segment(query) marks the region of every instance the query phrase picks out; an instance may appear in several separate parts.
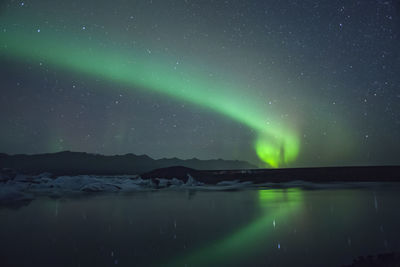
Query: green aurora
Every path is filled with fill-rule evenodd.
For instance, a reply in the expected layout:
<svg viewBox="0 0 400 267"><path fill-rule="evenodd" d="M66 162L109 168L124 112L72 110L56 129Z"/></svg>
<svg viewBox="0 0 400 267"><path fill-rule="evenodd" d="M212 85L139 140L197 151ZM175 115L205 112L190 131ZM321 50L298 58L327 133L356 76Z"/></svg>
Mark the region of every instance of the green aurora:
<svg viewBox="0 0 400 267"><path fill-rule="evenodd" d="M100 41L86 40L77 38L67 32L57 32L50 29L42 30L15 27L2 32L0 36L2 45L0 49L1 54L13 60L30 60L79 74L83 74L117 83L133 90L138 89L154 91L178 100L188 101L196 105L216 112L247 126L256 133L254 148L259 158L264 162L266 166L275 168L285 166L289 163L295 161L299 153L300 143L297 132L286 125L282 121L271 118L272 114L265 114L265 110L257 103L257 99L248 95L229 78L211 78L194 67L187 67L183 70L178 72L170 67L168 59L158 56L153 58L150 52L145 56L126 49L111 46L99 45L104 43ZM4 17L0 21L3 25L13 25L13 19ZM27 26L36 24L26 21Z"/></svg>
<svg viewBox="0 0 400 267"><path fill-rule="evenodd" d="M292 214L301 210L303 203L303 193L301 189L297 188L289 189L270 189L258 191L258 202L261 213L259 217L249 223L226 237L219 240L215 240L208 244L180 258L175 259L166 265L171 266L183 266L187 265L194 266L208 266L217 264L222 264L228 260L236 263L261 247L259 243L269 232L271 235L275 227L275 221L284 221Z"/></svg>

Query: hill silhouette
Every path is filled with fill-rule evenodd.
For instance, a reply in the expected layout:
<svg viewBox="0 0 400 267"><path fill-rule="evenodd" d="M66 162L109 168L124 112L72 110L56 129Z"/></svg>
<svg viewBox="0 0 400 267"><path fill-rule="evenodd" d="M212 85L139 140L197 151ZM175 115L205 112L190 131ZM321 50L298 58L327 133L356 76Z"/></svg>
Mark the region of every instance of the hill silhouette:
<svg viewBox="0 0 400 267"><path fill-rule="evenodd" d="M200 170L212 170L229 169L233 170L244 169L255 169L256 167L245 161L229 160L216 159L214 160L200 160L195 158L186 160L175 158L165 158L156 160L146 155L139 155L131 154L109 156L82 152L78 152L62 151L64 152L30 155L20 154L14 155L0 154L0 169L5 168L13 169L20 173L27 174L37 174L45 172L49 172L55 175L79 175L83 174L104 175L133 174L139 174L160 168L164 168L174 166L180 166Z"/></svg>

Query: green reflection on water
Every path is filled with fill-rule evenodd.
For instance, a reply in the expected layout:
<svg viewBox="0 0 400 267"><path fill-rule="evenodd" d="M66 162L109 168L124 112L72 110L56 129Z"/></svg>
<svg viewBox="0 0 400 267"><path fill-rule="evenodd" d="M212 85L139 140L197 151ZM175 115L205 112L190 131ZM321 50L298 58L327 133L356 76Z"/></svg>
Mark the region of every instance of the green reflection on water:
<svg viewBox="0 0 400 267"><path fill-rule="evenodd" d="M243 227L229 235L219 240L215 240L203 247L199 248L168 263L167 266L183 266L187 265L194 266L204 266L226 263L226 261L231 261L235 262L248 256L259 248L259 242L263 240L275 227L275 221L282 221L294 212L301 208L303 201L303 193L301 189L297 188L289 189L271 189L258 191L258 202L261 212L260 216Z"/></svg>

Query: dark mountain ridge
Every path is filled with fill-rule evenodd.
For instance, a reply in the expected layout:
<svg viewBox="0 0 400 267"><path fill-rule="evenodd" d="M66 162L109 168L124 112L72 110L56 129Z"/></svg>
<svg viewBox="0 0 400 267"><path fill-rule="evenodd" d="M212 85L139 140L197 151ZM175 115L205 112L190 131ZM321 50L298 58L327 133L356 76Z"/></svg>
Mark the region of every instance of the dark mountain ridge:
<svg viewBox="0 0 400 267"><path fill-rule="evenodd" d="M234 170L243 169L255 169L256 167L244 161L215 159L216 160L200 160L195 158L186 160L175 158L165 158L156 160L146 155L136 155L131 153L123 155L117 155L111 156L81 152L77 152L63 151L64 152L41 154L29 155L21 154L11 155L0 153L0 168L8 168L13 169L20 173L27 174L37 174L45 172L49 172L55 175L80 175L84 174L103 175L139 174L160 168L164 168L174 166L182 166L194 169L203 170L211 170L230 169Z"/></svg>

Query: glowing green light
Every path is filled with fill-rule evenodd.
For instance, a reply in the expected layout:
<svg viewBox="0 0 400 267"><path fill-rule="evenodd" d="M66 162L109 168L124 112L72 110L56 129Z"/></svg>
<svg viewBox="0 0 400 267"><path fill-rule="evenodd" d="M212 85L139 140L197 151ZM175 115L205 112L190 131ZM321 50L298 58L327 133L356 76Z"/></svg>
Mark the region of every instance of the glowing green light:
<svg viewBox="0 0 400 267"><path fill-rule="evenodd" d="M62 34L43 29L39 33L33 29L19 28L13 30L11 29L0 33L0 54L16 59L40 62L70 71L106 79L124 85L130 88L155 91L177 99L189 101L199 106L207 108L229 117L255 130L259 137L255 144L255 149L259 158L269 166L274 167L284 166L296 159L299 152L299 141L295 132L289 127L285 127L275 122L266 125L265 110L255 98L245 94L246 90L237 86L234 82L227 79L211 78L202 71L188 65L184 70L177 71L171 67L168 60L159 56L146 55L125 50L111 45L106 48L100 45L103 42L85 41L79 39L74 35L63 32ZM6 17L0 21L3 25L13 25L13 20ZM34 24L26 21L27 25Z"/></svg>
<svg viewBox="0 0 400 267"><path fill-rule="evenodd" d="M278 138L276 142L271 141L271 138L262 137L256 140L255 145L255 149L258 156L261 159L270 166L276 168L280 166L283 166L289 162L295 160L299 152L299 142L296 137L287 134L283 136L282 134L283 138Z"/></svg>
<svg viewBox="0 0 400 267"><path fill-rule="evenodd" d="M258 190L258 199L262 215L237 231L220 240L213 241L213 242L167 264L163 263L163 265L174 266L185 266L185 264L192 266L204 266L224 264L228 261L235 262L248 256L259 248L259 242L273 231L275 226L272 222L279 221L283 221L291 214L301 208L303 201L302 191L297 188L290 189L280 189Z"/></svg>

